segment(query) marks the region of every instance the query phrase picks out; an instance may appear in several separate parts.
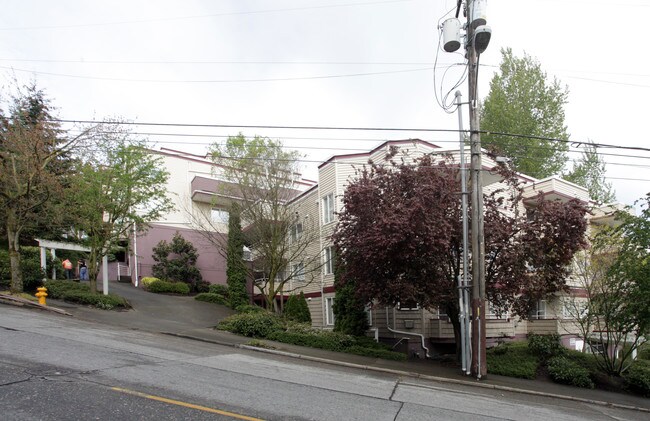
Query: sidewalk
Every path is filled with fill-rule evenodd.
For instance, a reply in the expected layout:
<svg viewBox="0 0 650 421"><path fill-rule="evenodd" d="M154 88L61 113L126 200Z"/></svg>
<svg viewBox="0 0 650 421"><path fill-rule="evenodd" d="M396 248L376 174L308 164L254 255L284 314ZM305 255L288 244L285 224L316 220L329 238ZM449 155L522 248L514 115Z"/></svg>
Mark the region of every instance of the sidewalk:
<svg viewBox="0 0 650 421"><path fill-rule="evenodd" d="M129 284L110 282L109 291L128 299L134 309L123 311L108 311L86 307L55 300L48 300L48 307L61 309L80 319L110 325L170 335L217 344L282 355L324 363L340 365L373 371L390 373L404 376L477 387L548 396L594 404L613 406L650 412L650 399L628 394L577 388L558 384L543 380L528 380L492 375L480 382L463 375L458 368L450 367L428 360L415 360L403 362L385 360L304 347L264 340L272 349L257 348L246 345L252 339L213 329L218 322L234 312L224 306L196 301L192 297L172 296L148 293Z"/></svg>

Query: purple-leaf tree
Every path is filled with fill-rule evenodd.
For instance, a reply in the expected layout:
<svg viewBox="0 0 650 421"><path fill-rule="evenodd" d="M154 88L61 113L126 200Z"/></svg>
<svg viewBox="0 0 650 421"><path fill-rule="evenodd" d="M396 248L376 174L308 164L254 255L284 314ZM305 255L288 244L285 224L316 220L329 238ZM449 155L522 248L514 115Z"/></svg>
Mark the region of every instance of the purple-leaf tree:
<svg viewBox="0 0 650 421"><path fill-rule="evenodd" d="M411 163L393 161L384 165L372 163L360 170L343 195L343 207L333 239L342 267L341 283L354 279L358 297L365 301L391 306L400 301L415 301L425 308L438 308L450 317L459 345L459 318L457 280L462 270L462 219L459 169L450 158L436 161L432 156L424 156ZM526 319L532 305L538 300L565 289L571 261L575 253L585 246L586 206L578 200L547 201L540 195L524 207L521 189L513 172L501 167L502 187L484 196L486 269L486 290L488 299L497 313L507 311Z"/></svg>

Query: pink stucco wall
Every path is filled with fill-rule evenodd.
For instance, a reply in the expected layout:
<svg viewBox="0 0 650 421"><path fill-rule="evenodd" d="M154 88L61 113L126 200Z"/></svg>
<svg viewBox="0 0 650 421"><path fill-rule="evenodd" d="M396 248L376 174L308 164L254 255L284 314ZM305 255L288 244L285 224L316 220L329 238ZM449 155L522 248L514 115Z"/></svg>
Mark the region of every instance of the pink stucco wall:
<svg viewBox="0 0 650 421"><path fill-rule="evenodd" d="M219 252L219 250L199 233L194 230L177 228L153 224L146 233L138 236L137 241L138 266L140 277L152 276L152 267L155 263L152 257L153 249L160 241L164 240L170 242L176 232L179 232L185 239L193 244L197 249L199 256L197 260L197 266L201 272L203 279L208 282L215 284L226 284L226 265L224 257Z"/></svg>

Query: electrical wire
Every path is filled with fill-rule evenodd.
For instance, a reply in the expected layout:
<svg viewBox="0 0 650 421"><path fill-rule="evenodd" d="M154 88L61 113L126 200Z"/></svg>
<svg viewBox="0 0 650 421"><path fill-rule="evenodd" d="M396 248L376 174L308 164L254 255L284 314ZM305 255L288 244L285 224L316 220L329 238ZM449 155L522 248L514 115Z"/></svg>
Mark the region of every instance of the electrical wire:
<svg viewBox="0 0 650 421"><path fill-rule="evenodd" d="M298 130L318 130L359 131L372 131L385 132L390 131L413 132L430 132L453 133L464 132L468 134L469 130L449 129L421 128L409 128L405 127L401 128L389 127L354 127L332 126L300 126L278 125L259 125L217 124L174 123L139 122L127 121L118 122L114 121L90 120L51 119L47 121L62 123L77 124L97 124L137 126L180 127L209 128L230 128L253 129L275 129ZM524 139L541 140L575 145L590 144L596 147L650 152L650 148L629 146L623 146L610 144L589 142L585 141L583 142L540 136L508 133L491 131L479 130L478 133L489 135L497 135Z"/></svg>
<svg viewBox="0 0 650 421"><path fill-rule="evenodd" d="M309 6L260 10L253 11L231 12L227 12L201 15L183 16L164 18L155 18L125 21L68 25L56 25L23 27L10 27L0 28L0 31L56 29L64 29L105 26L165 22L185 20L217 17L262 14L299 11L317 9L352 7L370 5L394 3L409 2L414 0L382 0L380 1L370 1L364 2Z"/></svg>
<svg viewBox="0 0 650 421"><path fill-rule="evenodd" d="M36 71L3 66L0 66L0 69L43 75L80 79L97 80L119 82L154 83L178 83L199 84L244 83L272 82L329 79L370 76L391 74L410 73L433 70L431 67L412 69L396 70L376 72L370 72L343 74L296 77L272 78L248 79L225 79L203 80L180 80L158 79L138 79L118 78L87 76L48 72Z"/></svg>

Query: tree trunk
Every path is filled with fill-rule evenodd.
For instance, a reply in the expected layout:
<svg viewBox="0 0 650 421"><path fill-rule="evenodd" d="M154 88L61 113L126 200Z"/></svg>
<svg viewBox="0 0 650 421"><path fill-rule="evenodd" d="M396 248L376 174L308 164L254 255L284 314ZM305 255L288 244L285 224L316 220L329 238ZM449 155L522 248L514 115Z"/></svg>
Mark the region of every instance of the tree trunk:
<svg viewBox="0 0 650 421"><path fill-rule="evenodd" d="M461 352L462 354L461 345L460 324L459 313L459 309L455 305L450 305L446 308L446 312L449 318L453 328L455 341L455 349L457 363L461 361Z"/></svg>
<svg viewBox="0 0 650 421"><path fill-rule="evenodd" d="M19 232L15 223L15 217L11 213L11 209L8 212L6 228L8 243L8 250L10 261L11 280L10 291L12 294L23 293L23 284L22 273L20 267L20 263L21 257L19 251Z"/></svg>

